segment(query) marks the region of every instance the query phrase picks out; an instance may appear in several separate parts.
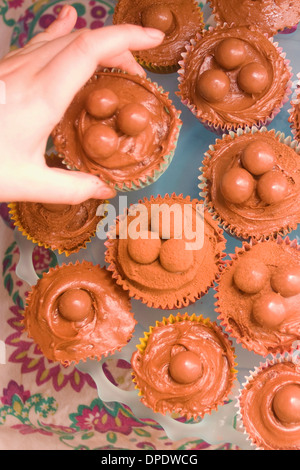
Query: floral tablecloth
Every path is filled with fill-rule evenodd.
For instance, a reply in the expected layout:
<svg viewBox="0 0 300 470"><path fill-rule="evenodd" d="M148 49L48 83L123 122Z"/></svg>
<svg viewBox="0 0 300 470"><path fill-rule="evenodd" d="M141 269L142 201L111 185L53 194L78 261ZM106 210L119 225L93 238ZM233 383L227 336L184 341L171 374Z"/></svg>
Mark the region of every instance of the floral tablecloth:
<svg viewBox="0 0 300 470"><path fill-rule="evenodd" d="M22 330L21 320L26 296L29 285L16 276L16 267L19 257L19 249L14 237L14 231L8 216L7 204L1 203L0 208L0 258L2 262L2 274L0 285L0 450L62 450L83 449L87 450L104 449L157 449L161 450L180 449L192 450L235 449L231 445L211 446L200 439L188 439L172 442L156 422L137 419L128 407L116 402L104 403L98 396L95 384L89 375L82 373L74 367L65 368L46 359ZM49 25L59 13L63 2L58 0L0 0L0 56L13 49L23 46L29 38ZM79 29L83 27L97 28L103 26L108 16L112 14L114 1L96 0L81 2L71 2L78 11L78 20L75 27ZM110 359L106 362L106 373L115 384L128 390L132 387L129 363ZM37 273L41 273L57 263L56 256L50 251L36 246L33 253L33 261Z"/></svg>

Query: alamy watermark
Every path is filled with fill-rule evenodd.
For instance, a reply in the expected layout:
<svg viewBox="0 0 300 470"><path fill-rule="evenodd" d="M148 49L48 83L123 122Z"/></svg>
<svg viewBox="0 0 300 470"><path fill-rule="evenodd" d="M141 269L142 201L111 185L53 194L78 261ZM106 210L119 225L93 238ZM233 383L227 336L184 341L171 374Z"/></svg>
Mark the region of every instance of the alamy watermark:
<svg viewBox="0 0 300 470"><path fill-rule="evenodd" d="M2 104L6 104L6 86L4 81L0 80L0 105Z"/></svg>
<svg viewBox="0 0 300 470"><path fill-rule="evenodd" d="M173 238L186 240L185 249L190 250L199 250L203 247L204 239L204 208L203 204L183 203L185 204L175 203L171 204L163 203L159 204L155 203L150 204L148 208L144 203L133 204L127 209L127 196L120 196L118 214L122 214L118 218L118 222L115 226L117 215L115 207L111 204L103 204L98 207L97 215L104 216L105 214L105 219L99 225L97 229L97 237L103 240L106 239L108 233L110 238L129 239L140 239L157 238L166 239Z"/></svg>

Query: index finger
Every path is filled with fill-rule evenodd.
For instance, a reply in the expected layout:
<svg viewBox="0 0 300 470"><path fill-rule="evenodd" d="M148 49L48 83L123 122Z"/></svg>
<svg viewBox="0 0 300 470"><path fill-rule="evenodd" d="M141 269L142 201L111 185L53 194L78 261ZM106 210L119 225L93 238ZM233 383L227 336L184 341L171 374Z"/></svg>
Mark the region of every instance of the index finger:
<svg viewBox="0 0 300 470"><path fill-rule="evenodd" d="M40 82L44 88L45 84L49 83L49 97L58 113L63 113L72 100L77 91L82 87L95 71L98 65L108 66L112 59L116 57L122 57L127 51L131 51L152 48L157 46L162 42L164 35L161 31L150 28L144 28L134 25L124 25L109 26L94 30L85 31L79 35L49 62L38 74Z"/></svg>

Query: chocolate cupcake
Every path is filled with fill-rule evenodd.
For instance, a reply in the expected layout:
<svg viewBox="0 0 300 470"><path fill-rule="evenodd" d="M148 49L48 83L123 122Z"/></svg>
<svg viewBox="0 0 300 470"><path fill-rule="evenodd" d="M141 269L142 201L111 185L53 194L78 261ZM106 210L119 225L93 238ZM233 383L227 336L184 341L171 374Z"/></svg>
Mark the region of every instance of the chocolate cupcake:
<svg viewBox="0 0 300 470"><path fill-rule="evenodd" d="M296 229L300 219L300 146L282 133L272 130L252 128L224 135L222 139L217 139L214 145L206 152L200 177L200 182L201 195L205 197L206 204L222 226L231 234L242 239L255 238L260 241L279 234L283 236L292 230Z"/></svg>
<svg viewBox="0 0 300 470"><path fill-rule="evenodd" d="M239 343L245 348L262 356L279 353L290 352L295 341L300 341L299 315L300 297L300 248L296 241L290 241L287 237L284 239L270 240L262 242L245 243L232 254L218 281L216 297L216 310L219 314L218 318L225 329Z"/></svg>
<svg viewBox="0 0 300 470"><path fill-rule="evenodd" d="M292 107L287 111L289 112L289 116L288 120L290 124L291 131L294 137L297 142L300 142L300 80L299 82L300 77L300 73L297 74L297 79L296 88L293 95L292 99L290 103Z"/></svg>
<svg viewBox="0 0 300 470"><path fill-rule="evenodd" d="M132 357L133 380L144 404L155 412L166 414L176 413L188 419L193 418L202 418L225 403L231 391L236 375L234 350L227 336L216 323L195 314L190 316L177 314L156 323L144 337Z"/></svg>
<svg viewBox="0 0 300 470"><path fill-rule="evenodd" d="M194 200L173 194L164 196L146 198L137 205L130 207L127 213L117 219L115 230L111 231L105 244L107 248L105 259L108 264L108 268L116 282L126 290L130 296L140 300L150 307L166 309L176 309L185 307L202 297L214 283L222 267L222 260L226 243L222 231L210 215L204 208L203 201ZM134 232L136 227L140 227L138 233Z"/></svg>
<svg viewBox="0 0 300 470"><path fill-rule="evenodd" d="M152 49L132 52L136 59L144 68L157 73L170 73L176 71L179 67L178 63L181 58L181 54L184 50L185 45L196 33L204 28L203 15L197 1L193 0L163 0L154 2L150 0L138 0L133 3L127 0L119 0L116 5L113 20L114 24L128 23L158 29L165 33L165 37L162 43L157 47Z"/></svg>
<svg viewBox="0 0 300 470"><path fill-rule="evenodd" d="M261 32L265 33L269 36L273 36L279 32L289 29L293 31L295 26L300 22L300 5L298 0L265 0L261 1L245 0L208 0L213 12L214 17L216 22L220 24L226 23L238 26L252 26L256 28Z"/></svg>
<svg viewBox="0 0 300 470"><path fill-rule="evenodd" d="M98 206L105 202L97 199L90 199L79 204L74 205L45 203L19 202L9 204L10 212L10 216L18 230L28 239L40 246L56 251L60 254L64 253L67 256L80 250L85 248L95 234L99 223L103 220L104 216L97 213Z"/></svg>
<svg viewBox="0 0 300 470"><path fill-rule="evenodd" d="M179 117L180 112L176 110L168 96L158 85L143 77L130 75L119 70L98 71L77 94L61 120L57 125L52 134L53 141L57 151L68 167L96 175L119 191L127 191L141 189L155 182L167 169L173 158L181 125Z"/></svg>
<svg viewBox="0 0 300 470"><path fill-rule="evenodd" d="M299 360L292 355L287 355L269 360L264 364L254 370L246 380L240 393L238 404L239 410L238 414L244 428L244 432L248 437L254 447L258 450L300 450L300 367Z"/></svg>
<svg viewBox="0 0 300 470"><path fill-rule="evenodd" d="M183 102L200 121L209 129L217 133L222 133L241 128L255 126L259 127L269 124L287 100L291 90L291 69L281 50L273 41L260 32L244 26L233 27L225 25L212 28L197 35L186 48L179 72L179 89L177 93Z"/></svg>
<svg viewBox="0 0 300 470"><path fill-rule="evenodd" d="M51 269L40 278L27 297L23 323L28 335L39 347L44 355L50 360L59 362L66 366L73 362L77 363L81 360L85 361L87 358L100 360L125 346L131 337L136 323L131 312L131 305L127 294L114 283L106 269L88 262L79 263L64 265Z"/></svg>

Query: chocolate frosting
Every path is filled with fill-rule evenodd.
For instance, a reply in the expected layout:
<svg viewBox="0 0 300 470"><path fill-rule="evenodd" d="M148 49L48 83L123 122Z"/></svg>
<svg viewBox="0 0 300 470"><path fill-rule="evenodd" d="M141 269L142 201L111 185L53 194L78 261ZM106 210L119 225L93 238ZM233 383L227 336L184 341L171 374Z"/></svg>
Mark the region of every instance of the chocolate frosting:
<svg viewBox="0 0 300 470"><path fill-rule="evenodd" d="M300 369L299 364L288 361L284 361L264 367L255 374L242 391L240 399L240 410L246 432L257 447L264 450L300 450L300 421L299 417L300 403L299 397L300 391ZM286 419L291 420L290 413L291 411L294 417L293 422L286 422ZM281 402L283 397L285 399L285 403L284 410Z"/></svg>
<svg viewBox="0 0 300 470"><path fill-rule="evenodd" d="M203 163L203 175L205 179L205 185L204 189L208 204L224 225L236 235L245 239L249 237L264 238L272 234L295 228L300 219L300 168L299 157L294 148L280 141L280 137L273 130L267 132L245 133L234 138L228 137L216 141L214 148L208 151ZM239 203L230 201L222 189L222 182L233 169L245 171L245 165L249 168L248 175L253 179L253 187L245 200ZM264 162L260 163L263 169L258 168L259 163L253 164L255 147L261 149L262 145L270 147L264 158ZM251 163L247 163L244 158L248 151L250 144L252 148L250 153ZM228 183L232 197L233 191L233 178Z"/></svg>
<svg viewBox="0 0 300 470"><path fill-rule="evenodd" d="M234 27L222 26L202 33L188 48L180 73L179 95L183 101L196 115L200 119L217 128L231 129L265 123L282 104L289 90L290 71L285 61L275 46L264 34L246 27ZM229 92L227 86L225 95L214 99L205 95L201 76L209 71L219 75L221 71L229 82ZM232 69L232 60L240 50L240 46L234 45L224 48L224 53L220 53L220 46L226 41L235 39L243 43L244 54L240 58L240 64ZM216 77L215 83L211 77L207 86L211 90L215 90L216 86L220 87L220 78ZM223 58L219 63L216 59L219 55ZM228 50L232 50L228 58Z"/></svg>
<svg viewBox="0 0 300 470"><path fill-rule="evenodd" d="M130 310L131 305L127 294L115 284L106 270L97 265L85 261L80 263L64 265L51 270L42 277L33 288L27 299L27 304L24 316L24 324L29 336L38 344L43 353L48 359L68 365L73 361L77 362L90 358L102 358L126 345L132 334L136 323Z"/></svg>
<svg viewBox="0 0 300 470"><path fill-rule="evenodd" d="M299 318L300 298L300 252L297 244L286 241L274 240L254 243L251 245L245 244L230 261L220 277L217 288L217 310L222 323L230 334L246 348L264 356L284 352L290 350L294 342L300 340Z"/></svg>
<svg viewBox="0 0 300 470"><path fill-rule="evenodd" d="M141 393L143 403L155 411L163 414L177 412L186 417L201 417L224 402L230 392L235 376L233 351L229 341L216 324L202 319L198 322L195 316L190 318L185 316L185 320L158 324L152 330L146 342L145 348L142 347L132 355L132 364L134 380ZM189 356L182 361L177 359L186 356L189 352ZM191 375L191 362L195 368ZM176 368L174 373L172 366Z"/></svg>
<svg viewBox="0 0 300 470"><path fill-rule="evenodd" d="M167 12L171 13L173 20L171 26L165 33L165 37L162 43L157 47L149 50L135 51L134 54L139 62L141 62L146 68L161 67L165 70L170 71L176 70L186 43L195 36L196 32L201 31L204 27L202 11L195 0L164 0L155 2L155 8L159 7L165 9L165 16L168 17ZM137 0L133 2L126 0L119 0L116 6L113 20L114 24L126 23L154 27L163 30L161 25L159 13L153 14L151 23L146 23L143 19L143 15L149 8L153 8L154 4L153 0Z"/></svg>
<svg viewBox="0 0 300 470"><path fill-rule="evenodd" d="M104 216L97 216L97 208L103 201L94 199L90 199L82 203L76 205L58 204L48 204L25 202L20 202L11 205L11 212L16 224L23 233L35 241L54 250L70 253L76 252L86 244L94 234L98 224Z"/></svg>
<svg viewBox="0 0 300 470"><path fill-rule="evenodd" d="M107 242L106 261L109 265L108 269L112 271L118 283L128 290L130 295L141 300L149 306L160 308L179 308L185 306L201 297L213 284L221 268L221 261L225 247L225 241L222 232L206 210L204 212L204 235L203 246L199 249L186 249L185 243L186 239L175 239L177 235L171 230L169 235L162 233L151 223L151 207L166 204L170 206L189 204L192 208L192 218L194 223L196 219L196 204L202 204L202 201L186 199L176 195L170 196L166 195L163 199L161 196L140 202L147 208L147 218L145 222L149 231L154 232L161 240L161 244L157 247L157 240L135 240L110 234ZM147 254L154 253L153 257L143 261L135 256L130 255L131 245L135 246L134 253L140 252L140 245L143 241L142 250ZM140 215L135 216L128 216L128 226Z"/></svg>
<svg viewBox="0 0 300 470"><path fill-rule="evenodd" d="M217 22L222 23L234 24L238 26L244 25L248 26L252 25L262 32L266 32L270 37L277 33L277 32L286 28L296 26L300 19L300 5L298 0L208 0L212 8Z"/></svg>
<svg viewBox="0 0 300 470"><path fill-rule="evenodd" d="M124 184L132 186L155 176L165 168L174 152L181 123L179 113L172 104L167 95L153 83L139 76L134 76L117 71L98 71L77 94L63 117L54 130L52 134L54 144L60 155L68 165L82 171L98 175L107 182L117 184L118 188L122 190ZM96 117L94 107L105 111L105 105L109 108L108 101L112 110L106 114ZM96 93L104 90L106 94L102 101ZM131 107L140 107L143 111L142 117L140 112L135 112ZM108 93L115 95L116 102L114 107L113 98ZM92 94L93 100L93 107L89 100ZM132 133L132 124L136 132ZM144 127L140 127L142 119Z"/></svg>

